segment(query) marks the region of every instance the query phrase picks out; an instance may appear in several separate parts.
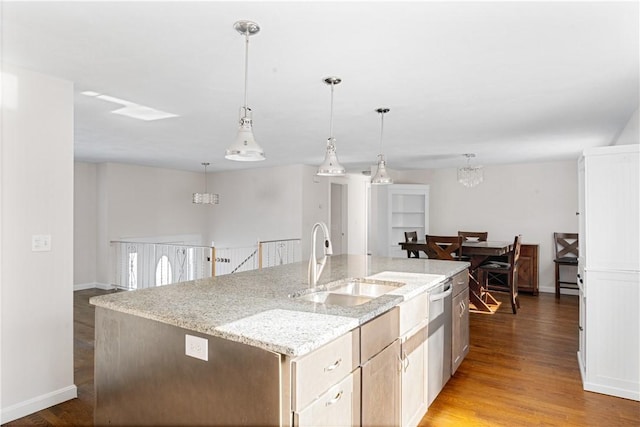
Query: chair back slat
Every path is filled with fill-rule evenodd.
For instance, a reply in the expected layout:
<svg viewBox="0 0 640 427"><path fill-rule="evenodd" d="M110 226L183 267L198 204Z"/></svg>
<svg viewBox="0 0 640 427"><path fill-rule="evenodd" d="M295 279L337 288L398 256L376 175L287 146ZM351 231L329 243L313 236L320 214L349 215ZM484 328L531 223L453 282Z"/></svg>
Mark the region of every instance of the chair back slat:
<svg viewBox="0 0 640 427"><path fill-rule="evenodd" d="M405 242L417 242L418 238L417 231L413 231L411 232L404 232L405 238Z"/></svg>
<svg viewBox="0 0 640 427"><path fill-rule="evenodd" d="M487 241L488 237L488 232L478 232L462 231L458 231L458 235L462 237L464 242L475 238L479 241Z"/></svg>
<svg viewBox="0 0 640 427"><path fill-rule="evenodd" d="M425 235L428 257L431 258L443 260L456 260L458 255L460 254L462 243L462 236L439 236Z"/></svg>
<svg viewBox="0 0 640 427"><path fill-rule="evenodd" d="M556 260L561 258L568 257L578 257L578 233L561 233L555 232L554 235L555 249L556 253L555 258Z"/></svg>

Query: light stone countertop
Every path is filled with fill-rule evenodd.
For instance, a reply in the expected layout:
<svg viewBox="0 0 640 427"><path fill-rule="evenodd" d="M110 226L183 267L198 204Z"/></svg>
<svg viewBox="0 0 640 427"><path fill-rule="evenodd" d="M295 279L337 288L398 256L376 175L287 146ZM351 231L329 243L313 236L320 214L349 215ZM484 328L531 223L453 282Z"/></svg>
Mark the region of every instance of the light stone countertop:
<svg viewBox="0 0 640 427"><path fill-rule="evenodd" d="M307 282L307 261L302 262L140 290L119 292L91 298L90 303L96 306L162 322L192 331L240 342L290 356L301 356L325 344L423 291L428 289L468 267L469 263L423 259L386 258L358 255L330 256L318 283L320 290L333 282L348 278L371 278L380 281L397 282L398 289L360 305L350 307L320 304L294 297L310 292Z"/></svg>

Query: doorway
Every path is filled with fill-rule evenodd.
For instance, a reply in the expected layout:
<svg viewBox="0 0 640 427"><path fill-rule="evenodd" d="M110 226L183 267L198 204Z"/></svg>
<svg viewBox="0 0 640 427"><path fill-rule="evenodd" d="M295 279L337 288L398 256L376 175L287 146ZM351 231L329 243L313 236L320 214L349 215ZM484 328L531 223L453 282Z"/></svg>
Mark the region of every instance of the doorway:
<svg viewBox="0 0 640 427"><path fill-rule="evenodd" d="M347 228L348 226L347 214L348 210L348 185L339 183L331 183L330 192L330 205L331 209L330 216L330 237L332 242L334 255L348 253Z"/></svg>

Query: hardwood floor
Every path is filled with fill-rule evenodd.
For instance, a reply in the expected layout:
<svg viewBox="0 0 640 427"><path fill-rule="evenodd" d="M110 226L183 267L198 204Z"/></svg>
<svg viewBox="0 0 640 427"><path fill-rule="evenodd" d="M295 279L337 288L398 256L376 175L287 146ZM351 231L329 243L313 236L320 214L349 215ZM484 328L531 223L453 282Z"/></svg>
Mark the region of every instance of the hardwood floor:
<svg viewBox="0 0 640 427"><path fill-rule="evenodd" d="M511 313L508 295L495 294L503 303L498 312L492 315L470 313L470 352L458 370L429 409L419 426L628 426L640 426L640 402L584 391L577 362L578 334L578 297L564 295L558 300L551 294L541 294L536 297L521 294L521 308L516 316Z"/></svg>
<svg viewBox="0 0 640 427"><path fill-rule="evenodd" d="M583 391L576 358L578 306L577 296L563 296L559 301L551 294L541 294L536 297L521 295L521 310L514 316L507 301L495 315L470 314L471 345L469 354L421 421L421 426L640 426L640 403L634 401ZM6 424L10 426L88 426L93 424L93 377L94 309L88 303L89 297L106 292L92 289L74 292L74 322L75 382L78 387L78 398L44 410Z"/></svg>

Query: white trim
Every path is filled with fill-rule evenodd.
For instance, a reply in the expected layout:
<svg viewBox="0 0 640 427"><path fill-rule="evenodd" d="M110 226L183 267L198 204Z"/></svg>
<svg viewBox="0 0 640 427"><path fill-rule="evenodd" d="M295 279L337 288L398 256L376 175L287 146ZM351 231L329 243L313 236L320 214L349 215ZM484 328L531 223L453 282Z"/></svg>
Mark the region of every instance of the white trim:
<svg viewBox="0 0 640 427"><path fill-rule="evenodd" d="M0 415L0 423L3 424L18 419L47 408L75 398L77 398L77 388L75 385L71 385L64 388L53 391L15 404L6 408L2 408Z"/></svg>
<svg viewBox="0 0 640 427"><path fill-rule="evenodd" d="M92 283L88 283L74 284L74 291L84 290L89 289L93 289L95 288L105 290L110 290L114 289L113 285L109 284L94 282L90 282Z"/></svg>

